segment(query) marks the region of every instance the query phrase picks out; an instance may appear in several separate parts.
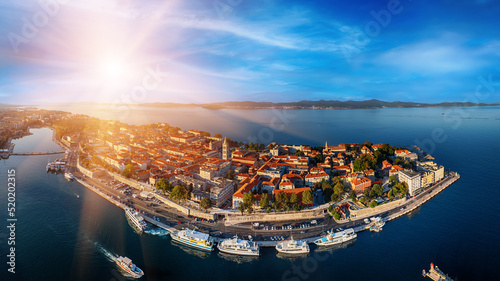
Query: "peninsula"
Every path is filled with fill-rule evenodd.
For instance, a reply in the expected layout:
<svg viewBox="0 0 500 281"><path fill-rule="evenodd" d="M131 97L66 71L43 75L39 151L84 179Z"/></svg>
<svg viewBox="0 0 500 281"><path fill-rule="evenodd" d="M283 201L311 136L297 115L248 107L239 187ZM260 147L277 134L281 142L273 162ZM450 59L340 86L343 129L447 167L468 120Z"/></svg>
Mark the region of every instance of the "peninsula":
<svg viewBox="0 0 500 281"><path fill-rule="evenodd" d="M143 214L148 222L170 230L194 227L221 239L237 235L252 235L264 246L276 246L276 237L286 237L290 235L311 242L323 235L327 230L342 227L360 231L372 226L369 219L377 216L387 221L407 213L418 207L458 179L459 175L436 163L434 158L416 147L397 147L386 143L374 144L368 141L361 143L347 143L314 147L303 145L244 143L200 130L185 130L163 123L137 126L58 111L31 109L10 109L2 111L3 136L24 136L32 126L53 128L53 139L67 151L65 172L72 172L78 181L121 208L132 207ZM9 144L10 138L2 140L4 156L15 157Z"/></svg>

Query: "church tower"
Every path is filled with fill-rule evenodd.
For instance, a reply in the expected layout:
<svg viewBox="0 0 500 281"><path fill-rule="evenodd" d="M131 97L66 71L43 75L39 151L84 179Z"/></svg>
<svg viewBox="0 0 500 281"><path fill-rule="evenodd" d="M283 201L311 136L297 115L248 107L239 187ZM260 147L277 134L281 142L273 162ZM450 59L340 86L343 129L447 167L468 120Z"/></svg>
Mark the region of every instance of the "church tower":
<svg viewBox="0 0 500 281"><path fill-rule="evenodd" d="M227 160L231 159L230 158L230 155L229 146L227 142L227 138L224 138L224 140L222 148L222 159Z"/></svg>

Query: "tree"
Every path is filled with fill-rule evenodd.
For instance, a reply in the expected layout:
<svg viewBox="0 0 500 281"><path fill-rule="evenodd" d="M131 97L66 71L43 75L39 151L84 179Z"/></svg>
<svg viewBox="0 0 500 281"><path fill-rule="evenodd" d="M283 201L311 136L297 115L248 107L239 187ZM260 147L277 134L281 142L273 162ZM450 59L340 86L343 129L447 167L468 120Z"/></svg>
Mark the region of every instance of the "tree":
<svg viewBox="0 0 500 281"><path fill-rule="evenodd" d="M298 202L298 198L297 194L293 193L289 195L291 196L290 197L289 202L293 204L297 203Z"/></svg>
<svg viewBox="0 0 500 281"><path fill-rule="evenodd" d="M302 152L303 151L298 150L295 154L295 156L297 156L302 157L306 155Z"/></svg>
<svg viewBox="0 0 500 281"><path fill-rule="evenodd" d="M338 195L338 196L342 195L342 194L344 191L344 187L342 183L338 182L337 185L336 183L333 189L334 190L334 194Z"/></svg>
<svg viewBox="0 0 500 281"><path fill-rule="evenodd" d="M289 200L288 195L284 192L280 192L276 194L276 202L279 203L283 204L288 202Z"/></svg>
<svg viewBox="0 0 500 281"><path fill-rule="evenodd" d="M389 175L389 180L391 183L393 185L399 182L398 181L398 180L396 176L395 175L391 175L390 177Z"/></svg>
<svg viewBox="0 0 500 281"><path fill-rule="evenodd" d="M180 201L187 200L188 198L188 192L186 188L180 185L176 185L178 186L175 186L170 194L170 196L173 200Z"/></svg>
<svg viewBox="0 0 500 281"><path fill-rule="evenodd" d="M377 201L374 200L370 202L369 206L370 208L374 208L374 207L378 206L378 205Z"/></svg>
<svg viewBox="0 0 500 281"><path fill-rule="evenodd" d="M252 206L248 206L247 210L248 214L252 214L253 210L253 207Z"/></svg>
<svg viewBox="0 0 500 281"><path fill-rule="evenodd" d="M121 174L127 178L129 178L136 174L136 172L134 166L132 164L128 164L124 169Z"/></svg>
<svg viewBox="0 0 500 281"><path fill-rule="evenodd" d="M271 207L267 207L266 212L266 213L270 214L268 213L271 213Z"/></svg>
<svg viewBox="0 0 500 281"><path fill-rule="evenodd" d="M231 180L235 179L234 178L234 174L233 170L229 169L227 173L227 178Z"/></svg>
<svg viewBox="0 0 500 281"><path fill-rule="evenodd" d="M273 209L274 209L275 213L276 214L279 204L276 202L274 202L271 204Z"/></svg>
<svg viewBox="0 0 500 281"><path fill-rule="evenodd" d="M212 202L209 198L205 197L203 198L202 198L200 202L200 206L203 210L207 210L211 208L212 206Z"/></svg>
<svg viewBox="0 0 500 281"><path fill-rule="evenodd" d="M306 205L310 205L314 203L314 198L313 200L312 192L309 190L304 190L302 194L302 204Z"/></svg>
<svg viewBox="0 0 500 281"><path fill-rule="evenodd" d="M160 178L155 184L157 190L159 190L163 192L163 195L166 192L170 183L164 178Z"/></svg>
<svg viewBox="0 0 500 281"><path fill-rule="evenodd" d="M324 158L322 154L318 154L314 156L314 158L317 164L318 163L323 163L324 159Z"/></svg>
<svg viewBox="0 0 500 281"><path fill-rule="evenodd" d="M240 204L239 204L237 208L241 213L242 216L245 210L246 209L244 204L242 203Z"/></svg>
<svg viewBox="0 0 500 281"><path fill-rule="evenodd" d="M221 139L222 137L223 136L219 133L218 133L214 135L214 139L215 138Z"/></svg>
<svg viewBox="0 0 500 281"><path fill-rule="evenodd" d="M243 195L243 202L245 206L253 206L255 203L255 197L251 191Z"/></svg>
<svg viewBox="0 0 500 281"><path fill-rule="evenodd" d="M377 197L381 196L383 192L383 187L379 184L375 184L372 189L374 193L375 193Z"/></svg>
<svg viewBox="0 0 500 281"><path fill-rule="evenodd" d="M356 199L357 197L354 191L355 190L351 190L350 195L349 193L349 198L354 202L356 202Z"/></svg>
<svg viewBox="0 0 500 281"><path fill-rule="evenodd" d="M267 193L263 193L260 199L260 206L263 210L264 209L267 207L268 207L269 203L269 195Z"/></svg>

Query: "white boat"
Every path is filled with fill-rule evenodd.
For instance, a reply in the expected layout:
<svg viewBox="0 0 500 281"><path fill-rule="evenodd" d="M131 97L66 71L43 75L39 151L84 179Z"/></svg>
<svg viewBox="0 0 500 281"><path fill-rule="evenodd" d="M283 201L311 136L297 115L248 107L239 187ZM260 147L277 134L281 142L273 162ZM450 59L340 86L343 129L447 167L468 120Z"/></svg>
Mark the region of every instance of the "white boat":
<svg viewBox="0 0 500 281"><path fill-rule="evenodd" d="M326 246L344 243L354 239L358 236L357 235L352 228L350 228L345 230L337 232L331 232L329 233L325 236L313 242L317 245L320 246Z"/></svg>
<svg viewBox="0 0 500 281"><path fill-rule="evenodd" d="M147 225L143 217L138 211L131 208L125 208L125 213L127 218L131 221L134 226L138 228L141 232L146 230L147 226Z"/></svg>
<svg viewBox="0 0 500 281"><path fill-rule="evenodd" d="M217 247L220 252L231 254L249 256L260 256L260 247L258 243L245 240L238 239L237 237L233 237L235 238L226 239L219 243Z"/></svg>
<svg viewBox="0 0 500 281"><path fill-rule="evenodd" d="M291 239L293 240L287 240L277 243L276 248L276 249L279 253L290 254L305 254L309 253L310 249L308 243L302 240L295 240Z"/></svg>
<svg viewBox="0 0 500 281"><path fill-rule="evenodd" d="M129 273L132 277L137 278L139 278L143 276L144 275L143 271L134 264L132 262L128 257L123 257L121 256L117 258L116 262L125 272Z"/></svg>
<svg viewBox="0 0 500 281"><path fill-rule="evenodd" d="M65 174L65 178L69 181L74 180L74 177L71 173L67 172Z"/></svg>
<svg viewBox="0 0 500 281"><path fill-rule="evenodd" d="M380 232L385 224L381 217L373 217L369 219L371 220L371 221L370 228L369 226L370 231Z"/></svg>
<svg viewBox="0 0 500 281"><path fill-rule="evenodd" d="M213 239L207 234L188 229L184 229L179 231L175 230L170 234L173 240L190 246L204 250L211 251L213 250L213 244L214 246Z"/></svg>

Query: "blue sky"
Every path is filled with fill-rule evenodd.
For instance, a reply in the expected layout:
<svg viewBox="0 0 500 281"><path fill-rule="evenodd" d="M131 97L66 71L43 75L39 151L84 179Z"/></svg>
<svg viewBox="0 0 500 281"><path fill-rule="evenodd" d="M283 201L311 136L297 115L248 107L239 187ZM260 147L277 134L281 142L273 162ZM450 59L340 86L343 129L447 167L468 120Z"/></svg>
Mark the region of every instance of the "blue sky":
<svg viewBox="0 0 500 281"><path fill-rule="evenodd" d="M7 0L0 3L0 103L33 104L64 102L101 102L124 103L164 102L198 103L247 100L281 102L307 100L363 100L372 98L390 101L438 102L447 101L500 102L500 2L487 0L437 1L412 0L394 1L296 1L222 0L194 1L67 0L21 1Z"/></svg>

